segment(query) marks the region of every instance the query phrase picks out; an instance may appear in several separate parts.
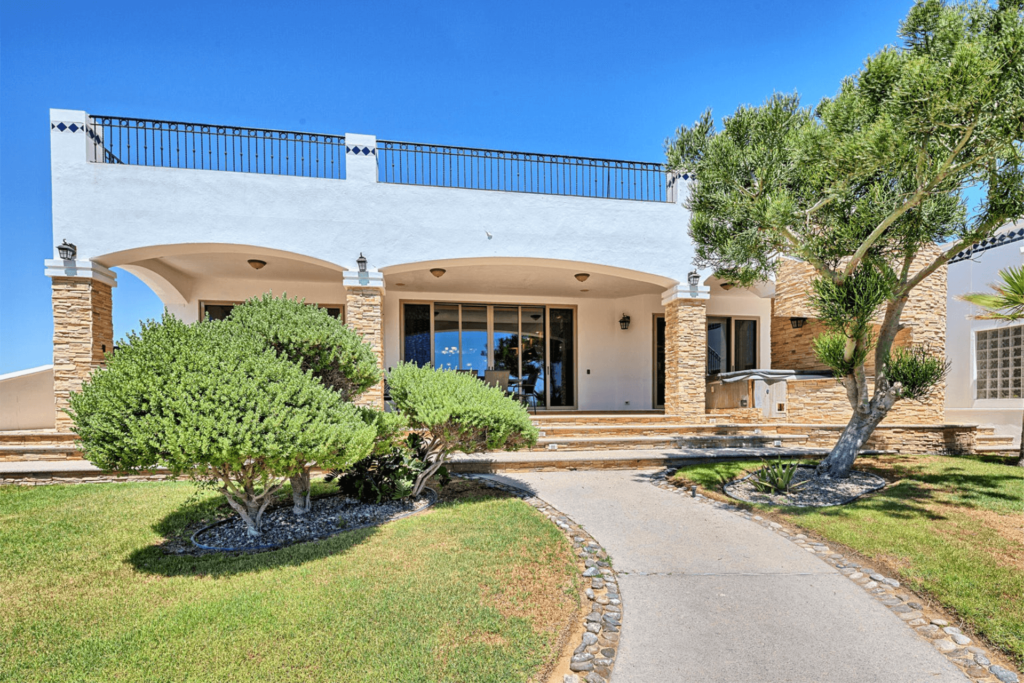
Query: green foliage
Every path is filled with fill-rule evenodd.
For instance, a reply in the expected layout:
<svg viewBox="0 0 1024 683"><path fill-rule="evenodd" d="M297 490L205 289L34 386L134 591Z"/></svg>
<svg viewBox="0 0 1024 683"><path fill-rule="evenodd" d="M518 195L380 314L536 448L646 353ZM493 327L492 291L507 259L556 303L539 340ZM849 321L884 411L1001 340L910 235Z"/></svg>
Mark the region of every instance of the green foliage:
<svg viewBox="0 0 1024 683"><path fill-rule="evenodd" d="M537 433L524 406L507 396L500 388L488 386L470 374L419 366L409 363L401 363L389 373L388 379L391 396L397 409L408 418L410 427L425 434L425 438L443 441L449 450L472 453L498 449L515 450L536 443Z"/></svg>
<svg viewBox="0 0 1024 683"><path fill-rule="evenodd" d="M268 346L305 370L309 370L328 387L340 393L343 399L348 400L381 381L381 375L374 352L356 332L317 306L308 305L299 299L277 298L268 293L261 297L250 299L233 309L226 322L238 328L237 332L254 335Z"/></svg>
<svg viewBox="0 0 1024 683"><path fill-rule="evenodd" d="M167 313L161 322L148 322L119 345L118 352L108 357L107 368L94 372L80 392L71 396L71 415L86 458L104 470L129 470L160 466L200 481L215 482L256 535L263 508L286 478L305 471L312 461L323 467L345 468L370 453L376 432L343 397L264 344L258 336L240 331L237 325L219 322L200 322L188 326Z"/></svg>
<svg viewBox="0 0 1024 683"><path fill-rule="evenodd" d="M792 492L805 485L807 481L793 483L793 478L799 467L799 462L783 462L780 457L773 462L762 459L762 466L756 473L756 477L751 481L758 491L771 494Z"/></svg>
<svg viewBox="0 0 1024 683"><path fill-rule="evenodd" d="M984 309L984 313L975 317L979 319L993 319L1011 321L1016 321L1024 319L1024 267L1011 267L999 271L1000 282L990 286L994 293L976 293L964 295L961 299Z"/></svg>
<svg viewBox="0 0 1024 683"><path fill-rule="evenodd" d="M817 271L812 302L830 332L843 334L842 355L835 337L824 338L815 346L820 358L843 376L857 421L888 412L895 400L884 374L904 306L915 287L958 252L994 234L1000 226L1024 216L1024 1L1008 0L994 4L977 0L956 4L935 0L918 0L899 29L902 45L886 48L866 60L860 72L844 80L835 96L803 108L797 95L775 94L759 107L741 106L716 129L708 112L692 127L681 127L665 145L670 168L694 174L687 200L697 265L714 270L718 277L746 286L772 278L782 256L802 259ZM872 345L880 378L871 397L864 366ZM871 320L884 303L885 315L874 338ZM985 198L969 213L967 194ZM858 444L848 438L842 448L857 450ZM919 395L920 383L900 396ZM919 372L934 375L934 365Z"/></svg>
<svg viewBox="0 0 1024 683"><path fill-rule="evenodd" d="M899 385L898 394L900 398L920 401L925 399L931 392L947 375L950 367L948 361L928 354L923 347L902 348L898 347L893 349L886 361L886 377L893 386Z"/></svg>
<svg viewBox="0 0 1024 683"><path fill-rule="evenodd" d="M850 340L844 333L824 332L815 338L812 343L816 358L831 369L837 377L842 377L852 374L858 366L863 365L870 351L870 345L855 345L848 358Z"/></svg>
<svg viewBox="0 0 1024 683"><path fill-rule="evenodd" d="M457 451L473 453L499 449L516 450L536 443L538 433L524 407L506 395L500 388L488 386L472 375L407 363L401 363L389 373L388 379L391 396L398 411L408 418L410 428L424 440L421 450L425 466L414 484L413 495L419 495L428 479L440 470L450 453Z"/></svg>
<svg viewBox="0 0 1024 683"><path fill-rule="evenodd" d="M376 503L403 498L412 494L416 481L426 468L426 452L421 436L410 433L405 443L393 446L389 451L372 455L359 461L347 471L333 471L324 478L326 482L336 481L338 487L343 494L356 498L365 503ZM442 487L451 479L446 468L442 467L437 472Z"/></svg>

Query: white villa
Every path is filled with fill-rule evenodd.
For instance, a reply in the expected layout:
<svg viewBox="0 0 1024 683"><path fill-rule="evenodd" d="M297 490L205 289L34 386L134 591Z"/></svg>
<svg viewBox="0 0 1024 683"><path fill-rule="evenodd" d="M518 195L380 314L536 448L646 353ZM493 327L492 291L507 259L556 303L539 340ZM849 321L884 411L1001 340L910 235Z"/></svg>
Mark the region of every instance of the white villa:
<svg viewBox="0 0 1024 683"><path fill-rule="evenodd" d="M994 236L955 256L948 267L947 334L947 353L952 366L947 379L946 420L992 425L1004 444L1011 438L1019 443L1024 394L1022 390L1022 355L1024 351L1024 324L994 320L980 320L976 318L983 311L959 298L965 294L990 291L990 285L999 282L998 271L1024 265L1024 221L1004 227Z"/></svg>
<svg viewBox="0 0 1024 683"><path fill-rule="evenodd" d="M110 301L118 267L134 274L155 291L170 312L186 321L225 316L234 304L269 291L319 304L363 334L386 368L407 360L496 377L535 413L543 431L539 449L670 448L691 443L831 446L850 413L845 394L809 350L817 326L805 304L806 272L797 261L784 265L776 282L742 289L695 268L684 200L689 178L669 173L660 162L623 161L397 142L362 134L328 135L90 115L83 111L54 109L50 112L54 255L44 266L53 283L54 365L16 379L37 392L14 410L6 398L0 431L59 435L49 443L70 443L67 397L114 348ZM930 403L899 406L876 434L872 448L971 450L977 431L972 425L945 424L941 394ZM943 345L946 293L945 270L935 273L908 309L901 341ZM12 435L1 458L28 457ZM384 402L386 386L364 395L367 402Z"/></svg>

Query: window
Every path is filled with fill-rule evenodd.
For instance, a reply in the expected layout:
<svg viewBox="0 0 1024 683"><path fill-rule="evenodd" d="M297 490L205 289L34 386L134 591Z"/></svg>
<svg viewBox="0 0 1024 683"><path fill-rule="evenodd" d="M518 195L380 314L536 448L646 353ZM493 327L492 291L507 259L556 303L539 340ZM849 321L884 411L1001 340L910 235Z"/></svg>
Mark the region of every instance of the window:
<svg viewBox="0 0 1024 683"><path fill-rule="evenodd" d="M977 386L976 399L1005 399L1022 398L1022 342L1024 342L1024 326L1014 326L976 332L976 368Z"/></svg>

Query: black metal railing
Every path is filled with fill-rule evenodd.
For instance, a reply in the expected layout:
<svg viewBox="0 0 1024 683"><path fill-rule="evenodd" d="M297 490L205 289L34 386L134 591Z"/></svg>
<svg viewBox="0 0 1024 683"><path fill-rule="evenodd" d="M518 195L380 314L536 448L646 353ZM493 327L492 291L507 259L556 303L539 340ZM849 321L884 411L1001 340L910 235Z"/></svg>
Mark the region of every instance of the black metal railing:
<svg viewBox="0 0 1024 683"><path fill-rule="evenodd" d="M706 375L709 376L721 372L721 355L715 350L709 346L707 347L706 368Z"/></svg>
<svg viewBox="0 0 1024 683"><path fill-rule="evenodd" d="M377 140L378 178L380 182L430 186L661 202L674 201L663 164L653 162L637 162L457 147Z"/></svg>
<svg viewBox="0 0 1024 683"><path fill-rule="evenodd" d="M264 129L105 116L93 116L89 133L92 150L90 157L95 162L189 169L197 169L336 179L345 179L345 139L343 135L328 135Z"/></svg>

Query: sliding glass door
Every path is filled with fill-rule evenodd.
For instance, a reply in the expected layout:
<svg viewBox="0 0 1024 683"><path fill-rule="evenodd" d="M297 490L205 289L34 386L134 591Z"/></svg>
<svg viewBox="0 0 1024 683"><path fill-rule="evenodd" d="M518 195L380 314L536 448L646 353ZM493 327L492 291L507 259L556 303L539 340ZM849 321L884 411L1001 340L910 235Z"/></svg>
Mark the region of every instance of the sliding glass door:
<svg viewBox="0 0 1024 683"><path fill-rule="evenodd" d="M483 379L486 371L508 372L508 390L531 405L540 408L570 408L575 406L575 309L533 305L527 306L445 303L402 303L402 358L409 362L472 373Z"/></svg>

